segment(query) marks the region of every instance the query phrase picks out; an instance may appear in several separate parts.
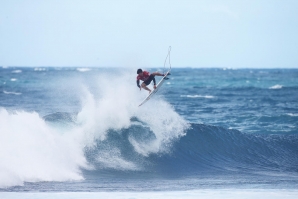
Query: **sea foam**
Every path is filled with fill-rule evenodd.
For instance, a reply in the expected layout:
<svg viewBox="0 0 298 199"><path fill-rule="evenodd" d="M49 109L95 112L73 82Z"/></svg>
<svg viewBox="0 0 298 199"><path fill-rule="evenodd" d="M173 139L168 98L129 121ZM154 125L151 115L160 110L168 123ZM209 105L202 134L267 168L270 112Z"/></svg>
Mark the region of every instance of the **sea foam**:
<svg viewBox="0 0 298 199"><path fill-rule="evenodd" d="M48 181L83 180L80 170L81 167L87 167L87 163L84 156L82 148L74 139L69 139L69 135L65 134L61 134L56 130L51 127L35 112L31 113L21 111L13 113L9 113L6 109L0 109L0 132L1 136L0 143L1 148L0 153L0 188L18 185L23 185L24 182Z"/></svg>

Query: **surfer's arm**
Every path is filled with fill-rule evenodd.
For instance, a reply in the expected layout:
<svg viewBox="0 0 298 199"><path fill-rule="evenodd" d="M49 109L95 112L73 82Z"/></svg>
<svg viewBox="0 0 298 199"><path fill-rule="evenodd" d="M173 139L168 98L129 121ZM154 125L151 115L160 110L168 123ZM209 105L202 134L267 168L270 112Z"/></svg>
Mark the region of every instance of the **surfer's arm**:
<svg viewBox="0 0 298 199"><path fill-rule="evenodd" d="M136 82L138 87L141 88L139 84L140 84L140 80L137 80Z"/></svg>
<svg viewBox="0 0 298 199"><path fill-rule="evenodd" d="M154 76L153 79L152 79L154 83L154 89L156 89L156 81Z"/></svg>

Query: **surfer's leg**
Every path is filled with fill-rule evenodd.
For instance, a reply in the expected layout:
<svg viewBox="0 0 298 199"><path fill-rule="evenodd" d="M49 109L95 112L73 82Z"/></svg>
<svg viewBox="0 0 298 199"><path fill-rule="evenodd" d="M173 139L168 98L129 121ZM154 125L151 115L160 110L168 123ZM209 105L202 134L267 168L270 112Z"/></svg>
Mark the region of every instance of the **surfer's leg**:
<svg viewBox="0 0 298 199"><path fill-rule="evenodd" d="M150 92L151 92L151 91L144 82L141 84L141 86L142 88Z"/></svg>
<svg viewBox="0 0 298 199"><path fill-rule="evenodd" d="M154 87L152 88L156 89L156 86L155 75L151 74L148 79L143 82L145 85L146 83L146 86L150 85L150 84L153 80L154 84Z"/></svg>

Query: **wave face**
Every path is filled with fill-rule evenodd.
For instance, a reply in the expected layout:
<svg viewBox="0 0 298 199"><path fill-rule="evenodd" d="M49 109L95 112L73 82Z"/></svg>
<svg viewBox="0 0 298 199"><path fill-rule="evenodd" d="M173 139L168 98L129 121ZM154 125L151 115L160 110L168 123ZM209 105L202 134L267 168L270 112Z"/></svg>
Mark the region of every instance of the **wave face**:
<svg viewBox="0 0 298 199"><path fill-rule="evenodd" d="M136 143L146 145L156 139L154 133L142 126L134 125L127 129L123 129L120 131L111 131L105 141L98 141L96 147L91 150L87 150L86 154L90 161L93 162L98 170L104 169L108 170L112 173L118 170L128 170L136 173L140 172L149 172L158 173L163 176L173 177L181 175L186 176L200 175L235 174L244 174L264 172L269 173L296 173L298 160L298 135L263 135L244 134L236 130L231 130L219 127L200 124L191 124L191 126L187 131L186 135L171 143L171 144L166 152L155 153L145 156L137 152L133 144Z"/></svg>
<svg viewBox="0 0 298 199"><path fill-rule="evenodd" d="M178 170L182 168L191 171L201 173L218 171L221 172L243 173L261 171L271 172L296 172L298 171L296 166L298 162L298 135L265 135L245 134L235 130L231 130L220 127L196 124L192 124L192 129L188 131L186 136L176 143L173 152L173 156L169 159L174 162L174 165L178 165Z"/></svg>

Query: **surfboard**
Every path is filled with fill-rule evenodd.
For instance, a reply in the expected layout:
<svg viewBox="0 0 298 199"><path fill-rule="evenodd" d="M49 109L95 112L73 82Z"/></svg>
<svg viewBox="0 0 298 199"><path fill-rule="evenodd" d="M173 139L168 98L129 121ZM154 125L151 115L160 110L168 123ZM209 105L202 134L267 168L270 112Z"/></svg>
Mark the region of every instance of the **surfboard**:
<svg viewBox="0 0 298 199"><path fill-rule="evenodd" d="M170 72L170 70L169 70L158 83L156 87L157 88L152 91L151 92L143 101L139 106L143 105L145 103L157 92L164 82L164 81L168 79L167 75L168 76Z"/></svg>

